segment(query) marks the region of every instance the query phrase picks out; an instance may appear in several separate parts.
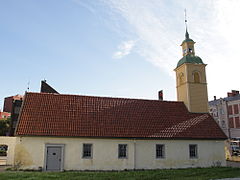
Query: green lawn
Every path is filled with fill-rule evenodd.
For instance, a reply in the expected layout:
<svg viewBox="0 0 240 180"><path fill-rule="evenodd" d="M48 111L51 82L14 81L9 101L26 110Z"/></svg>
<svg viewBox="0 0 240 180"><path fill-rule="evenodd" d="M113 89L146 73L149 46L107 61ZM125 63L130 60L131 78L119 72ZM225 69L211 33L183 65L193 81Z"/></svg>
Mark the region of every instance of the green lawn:
<svg viewBox="0 0 240 180"><path fill-rule="evenodd" d="M75 172L77 171L69 172L26 172L20 171L16 172L10 171L0 172L0 180L8 180L6 179L14 180L18 180L22 179L27 180L46 180L50 179L65 180L65 179L72 180L90 180L94 179L107 180L133 180L137 179L141 180L148 179L192 179L196 180L201 179L216 179L221 178L240 177L240 168L221 167L223 168L196 168L188 169L166 170L156 170L134 171L108 172Z"/></svg>

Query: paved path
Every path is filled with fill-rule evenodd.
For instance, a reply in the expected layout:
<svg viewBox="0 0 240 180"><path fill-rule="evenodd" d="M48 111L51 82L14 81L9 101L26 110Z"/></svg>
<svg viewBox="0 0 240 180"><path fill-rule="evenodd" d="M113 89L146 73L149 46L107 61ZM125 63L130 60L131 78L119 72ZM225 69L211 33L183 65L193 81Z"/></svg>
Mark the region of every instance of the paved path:
<svg viewBox="0 0 240 180"><path fill-rule="evenodd" d="M7 166L0 166L0 172L2 172L6 170L4 169L8 167Z"/></svg>
<svg viewBox="0 0 240 180"><path fill-rule="evenodd" d="M225 179L214 179L217 180L240 180L240 178L227 178Z"/></svg>
<svg viewBox="0 0 240 180"><path fill-rule="evenodd" d="M227 161L227 166L232 167L239 167L240 169L240 162L231 161Z"/></svg>

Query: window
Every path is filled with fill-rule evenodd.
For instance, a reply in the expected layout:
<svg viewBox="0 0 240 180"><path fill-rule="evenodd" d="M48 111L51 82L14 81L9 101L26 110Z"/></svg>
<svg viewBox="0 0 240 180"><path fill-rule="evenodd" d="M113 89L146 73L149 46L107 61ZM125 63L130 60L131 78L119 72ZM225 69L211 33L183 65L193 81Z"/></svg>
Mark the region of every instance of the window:
<svg viewBox="0 0 240 180"><path fill-rule="evenodd" d="M229 128L234 128L234 125L233 118L229 118Z"/></svg>
<svg viewBox="0 0 240 180"><path fill-rule="evenodd" d="M229 105L228 107L228 111L229 115L232 115L233 114L232 109L232 105Z"/></svg>
<svg viewBox="0 0 240 180"><path fill-rule="evenodd" d="M0 148L0 156L7 156L7 154L8 146L6 145L2 145L1 143Z"/></svg>
<svg viewBox="0 0 240 180"><path fill-rule="evenodd" d="M239 114L238 104L235 104L234 107L234 114Z"/></svg>
<svg viewBox="0 0 240 180"><path fill-rule="evenodd" d="M127 144L119 144L118 147L118 158L127 158Z"/></svg>
<svg viewBox="0 0 240 180"><path fill-rule="evenodd" d="M218 117L218 111L217 110L213 113L214 117Z"/></svg>
<svg viewBox="0 0 240 180"><path fill-rule="evenodd" d="M200 83L200 76L198 72L195 72L193 73L194 83Z"/></svg>
<svg viewBox="0 0 240 180"><path fill-rule="evenodd" d="M182 73L180 73L179 78L179 83L180 85L184 83L184 74Z"/></svg>
<svg viewBox="0 0 240 180"><path fill-rule="evenodd" d="M187 51L187 49L183 49L183 53L184 55Z"/></svg>
<svg viewBox="0 0 240 180"><path fill-rule="evenodd" d="M235 117L235 122L236 128L240 128L240 121L239 117Z"/></svg>
<svg viewBox="0 0 240 180"><path fill-rule="evenodd" d="M224 109L220 108L220 111L223 116L224 114Z"/></svg>
<svg viewBox="0 0 240 180"><path fill-rule="evenodd" d="M222 122L222 128L226 128L226 124L224 120Z"/></svg>
<svg viewBox="0 0 240 180"><path fill-rule="evenodd" d="M156 144L156 158L165 158L165 145L163 144Z"/></svg>
<svg viewBox="0 0 240 180"><path fill-rule="evenodd" d="M190 144L189 147L189 154L190 158L197 158L198 156L197 149L197 145L195 144Z"/></svg>
<svg viewBox="0 0 240 180"><path fill-rule="evenodd" d="M18 106L16 107L14 107L14 112L15 114L19 114L20 110L20 107Z"/></svg>
<svg viewBox="0 0 240 180"><path fill-rule="evenodd" d="M92 144L83 144L83 156L81 157L86 158L92 158Z"/></svg>

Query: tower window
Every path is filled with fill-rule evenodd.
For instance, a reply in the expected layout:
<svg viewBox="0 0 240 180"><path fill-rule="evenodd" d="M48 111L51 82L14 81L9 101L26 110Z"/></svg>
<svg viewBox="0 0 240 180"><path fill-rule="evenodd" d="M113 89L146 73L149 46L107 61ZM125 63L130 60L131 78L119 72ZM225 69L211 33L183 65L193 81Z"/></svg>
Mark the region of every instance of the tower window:
<svg viewBox="0 0 240 180"><path fill-rule="evenodd" d="M183 49L183 54L186 54L187 53L187 49Z"/></svg>
<svg viewBox="0 0 240 180"><path fill-rule="evenodd" d="M189 47L189 51L191 54L193 50L190 48Z"/></svg>
<svg viewBox="0 0 240 180"><path fill-rule="evenodd" d="M193 75L194 83L200 83L200 76L198 72L194 72Z"/></svg>
<svg viewBox="0 0 240 180"><path fill-rule="evenodd" d="M179 83L180 85L184 83L184 74L182 72L179 76Z"/></svg>

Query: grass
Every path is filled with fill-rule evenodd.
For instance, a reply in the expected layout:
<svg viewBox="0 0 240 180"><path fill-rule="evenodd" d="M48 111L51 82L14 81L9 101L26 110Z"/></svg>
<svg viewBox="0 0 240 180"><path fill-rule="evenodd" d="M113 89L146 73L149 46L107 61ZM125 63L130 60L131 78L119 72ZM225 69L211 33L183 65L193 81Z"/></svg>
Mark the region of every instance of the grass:
<svg viewBox="0 0 240 180"><path fill-rule="evenodd" d="M224 178L240 177L240 168L222 167L220 168L198 168L184 169L156 170L134 171L107 172L79 172L75 171L63 172L38 172L10 171L0 172L0 179L3 180L23 180L21 179L28 180L53 180L51 179L58 180L66 180L64 179L73 180L95 180L93 179L102 180L135 180L158 179L169 179L204 180Z"/></svg>

